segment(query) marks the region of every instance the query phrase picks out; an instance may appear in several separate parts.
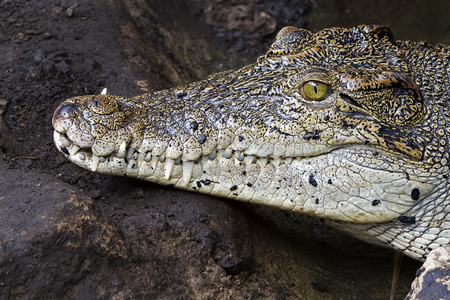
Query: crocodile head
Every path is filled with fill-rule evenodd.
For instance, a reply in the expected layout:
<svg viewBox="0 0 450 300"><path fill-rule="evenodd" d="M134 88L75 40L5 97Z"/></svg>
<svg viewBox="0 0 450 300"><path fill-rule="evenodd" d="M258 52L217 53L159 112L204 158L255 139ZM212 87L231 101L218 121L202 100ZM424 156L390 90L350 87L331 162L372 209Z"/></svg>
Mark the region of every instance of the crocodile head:
<svg viewBox="0 0 450 300"><path fill-rule="evenodd" d="M124 175L190 190L270 206L349 224L362 224L360 230L385 242L394 240L388 236L416 227L431 227L419 220L439 195L437 191L448 176L447 136L443 129L446 120L428 88L419 87L419 78L426 78L427 70L421 64L420 55L410 56L420 50L426 59L429 46L395 41L389 29L381 26L359 26L354 28L331 28L315 33L292 27L282 29L272 47L253 64L238 70L216 74L205 80L181 87L130 98L111 95L80 96L67 100L56 109L53 120L55 142L59 150L75 164L92 171L107 174ZM416 258L425 254L410 239L398 247Z"/></svg>

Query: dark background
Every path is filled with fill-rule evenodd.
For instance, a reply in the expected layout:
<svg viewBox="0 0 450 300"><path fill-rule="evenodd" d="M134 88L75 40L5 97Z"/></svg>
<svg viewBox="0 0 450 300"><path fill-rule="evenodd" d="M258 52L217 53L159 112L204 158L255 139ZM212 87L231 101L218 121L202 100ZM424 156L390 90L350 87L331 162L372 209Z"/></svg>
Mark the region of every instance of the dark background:
<svg viewBox="0 0 450 300"><path fill-rule="evenodd" d="M40 1L0 1L0 8L0 224L0 298L116 298L227 299L387 299L390 287L393 256L391 251L363 243L331 230L315 220L270 209L263 209L221 199L178 191L131 179L111 177L88 173L71 164L53 147L51 119L54 110L64 99L78 95L99 93L106 86L109 93L130 96L183 84L203 78L212 73L251 63L268 48L278 30L287 25L297 26L316 31L328 26L349 26L372 23L389 25L397 39L429 40L433 43L450 41L449 7L446 1L268 1L264 0L238 1L183 0L107 1L44 0ZM399 282L398 300L406 295L420 263L407 258Z"/></svg>

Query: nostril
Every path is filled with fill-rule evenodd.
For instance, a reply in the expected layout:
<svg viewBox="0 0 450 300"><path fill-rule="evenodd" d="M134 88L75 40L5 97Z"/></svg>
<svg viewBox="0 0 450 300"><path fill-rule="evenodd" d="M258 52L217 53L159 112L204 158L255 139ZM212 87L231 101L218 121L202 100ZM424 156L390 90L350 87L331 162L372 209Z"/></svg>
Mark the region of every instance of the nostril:
<svg viewBox="0 0 450 300"><path fill-rule="evenodd" d="M55 118L59 116L65 119L71 117L76 109L77 108L73 105L71 104L67 104L62 106L56 111L54 116Z"/></svg>

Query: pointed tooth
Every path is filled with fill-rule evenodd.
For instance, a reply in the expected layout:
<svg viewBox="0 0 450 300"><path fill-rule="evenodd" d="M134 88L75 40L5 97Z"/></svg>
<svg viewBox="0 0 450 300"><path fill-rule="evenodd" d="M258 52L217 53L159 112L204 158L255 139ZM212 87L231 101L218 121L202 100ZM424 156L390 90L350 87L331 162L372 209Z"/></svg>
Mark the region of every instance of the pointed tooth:
<svg viewBox="0 0 450 300"><path fill-rule="evenodd" d="M183 180L186 186L187 185L188 185L191 179L193 172L194 167L194 163L191 161L183 161Z"/></svg>
<svg viewBox="0 0 450 300"><path fill-rule="evenodd" d="M240 161L243 161L245 156L246 155L242 152L241 152L238 157L237 159Z"/></svg>
<svg viewBox="0 0 450 300"><path fill-rule="evenodd" d="M71 148L67 149L72 157L74 155L78 152L78 150L81 148L79 147L74 144L73 144Z"/></svg>
<svg viewBox="0 0 450 300"><path fill-rule="evenodd" d="M106 95L107 93L107 88L104 88L101 92L102 95Z"/></svg>
<svg viewBox="0 0 450 300"><path fill-rule="evenodd" d="M260 157L259 160L260 164L264 167L267 165L268 159L267 157Z"/></svg>
<svg viewBox="0 0 450 300"><path fill-rule="evenodd" d="M63 146L67 148L68 146L69 148L72 143L64 136L64 135L60 134L60 140Z"/></svg>
<svg viewBox="0 0 450 300"><path fill-rule="evenodd" d="M229 159L231 158L232 154L232 149L230 148L228 148L224 151L223 156L224 158Z"/></svg>
<svg viewBox="0 0 450 300"><path fill-rule="evenodd" d="M151 167L154 169L156 169L157 164L159 160L159 156L155 155L154 154L151 158Z"/></svg>
<svg viewBox="0 0 450 300"><path fill-rule="evenodd" d="M279 166L280 165L282 161L280 157L275 157L273 160L274 164L277 166Z"/></svg>
<svg viewBox="0 0 450 300"><path fill-rule="evenodd" d="M149 153L145 156L145 160L144 158L145 162L149 162L152 158L152 157L151 153Z"/></svg>
<svg viewBox="0 0 450 300"><path fill-rule="evenodd" d="M139 153L137 159L137 163L139 168L141 166L145 159L145 155L143 153Z"/></svg>
<svg viewBox="0 0 450 300"><path fill-rule="evenodd" d="M214 151L210 153L208 157L209 160L214 160L216 158L217 154L217 153L218 152Z"/></svg>
<svg viewBox="0 0 450 300"><path fill-rule="evenodd" d="M128 151L127 158L131 159L133 156L135 152L135 149L131 147L128 149Z"/></svg>
<svg viewBox="0 0 450 300"><path fill-rule="evenodd" d="M171 159L166 159L165 164L165 179L168 181L171 175L175 164L175 160Z"/></svg>
<svg viewBox="0 0 450 300"><path fill-rule="evenodd" d="M92 159L90 167L92 172L96 172L98 168L99 162L100 164L100 160L99 156L93 155L92 154Z"/></svg>
<svg viewBox="0 0 450 300"><path fill-rule="evenodd" d="M254 156L252 155L248 155L244 157L244 159L246 163L251 163L249 164L253 163L254 159Z"/></svg>
<svg viewBox="0 0 450 300"><path fill-rule="evenodd" d="M126 153L126 142L123 142L120 146L116 154L116 157L119 158L124 158Z"/></svg>
<svg viewBox="0 0 450 300"><path fill-rule="evenodd" d="M293 159L292 157L287 157L285 158L286 164L291 164L291 163Z"/></svg>

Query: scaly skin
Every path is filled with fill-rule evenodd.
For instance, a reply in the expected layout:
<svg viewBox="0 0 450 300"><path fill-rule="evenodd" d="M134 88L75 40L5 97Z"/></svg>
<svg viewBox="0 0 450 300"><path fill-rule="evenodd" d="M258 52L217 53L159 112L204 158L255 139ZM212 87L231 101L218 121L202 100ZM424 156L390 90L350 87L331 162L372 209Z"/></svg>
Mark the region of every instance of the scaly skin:
<svg viewBox="0 0 450 300"><path fill-rule="evenodd" d="M274 207L326 219L332 224L365 240L378 240L422 261L433 248L449 244L450 236L448 182L449 142L447 133L449 89L449 46L396 41L388 28L380 26L361 26L353 28L331 28L313 34L305 30L289 27L283 29L270 49L253 64L238 70L216 74L205 80L185 86L131 98L109 95L81 96L67 100L58 107L53 117L54 139L58 149L79 166L98 173L129 176L193 191Z"/></svg>

